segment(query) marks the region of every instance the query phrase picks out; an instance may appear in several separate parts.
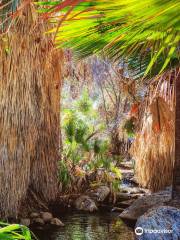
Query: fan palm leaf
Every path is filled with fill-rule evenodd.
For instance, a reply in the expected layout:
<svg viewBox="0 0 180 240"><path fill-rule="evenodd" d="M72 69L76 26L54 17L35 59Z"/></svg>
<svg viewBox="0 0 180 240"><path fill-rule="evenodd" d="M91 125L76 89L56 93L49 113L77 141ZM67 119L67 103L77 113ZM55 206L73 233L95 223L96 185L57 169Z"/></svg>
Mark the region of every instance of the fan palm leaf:
<svg viewBox="0 0 180 240"><path fill-rule="evenodd" d="M7 240L19 239L20 240L27 240L38 239L33 235L35 234L31 234L29 229L25 226L18 224L9 224L1 222L0 223L0 239Z"/></svg>
<svg viewBox="0 0 180 240"><path fill-rule="evenodd" d="M47 16L51 16L54 22L60 23L57 28L51 30L56 32L56 45L61 47L73 49L78 58L83 58L96 53L106 54L105 55L117 62L121 60L133 63L133 66L138 73L138 76L146 75L155 69L158 73L177 64L179 59L179 43L180 37L179 33L180 27L180 2L177 0L146 0L142 1L134 0L105 0L89 1L74 1L74 6L72 3L63 8L61 3L58 2L50 7L44 7L43 10ZM141 62L145 63L141 69ZM69 3L72 1L63 1L65 2ZM62 10L58 13L58 9ZM56 16L52 14L55 12ZM71 8L71 11L67 11Z"/></svg>

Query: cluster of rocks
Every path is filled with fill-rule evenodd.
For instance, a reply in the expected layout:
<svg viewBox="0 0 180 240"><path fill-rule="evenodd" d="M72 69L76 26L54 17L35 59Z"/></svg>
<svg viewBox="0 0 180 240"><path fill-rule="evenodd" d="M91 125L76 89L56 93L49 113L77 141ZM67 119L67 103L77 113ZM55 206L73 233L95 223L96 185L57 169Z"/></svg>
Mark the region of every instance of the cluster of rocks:
<svg viewBox="0 0 180 240"><path fill-rule="evenodd" d="M98 210L98 205L99 207L100 203L104 202L107 197L109 196L110 192L110 188L106 186L101 186L96 189L91 190L87 191L86 195L82 195L78 197L75 201L75 208L78 210L84 211L91 212Z"/></svg>
<svg viewBox="0 0 180 240"><path fill-rule="evenodd" d="M120 218L127 222L127 221L134 222L135 226L135 238L138 240L154 240L159 239L163 240L180 239L180 203L174 202L171 199L171 188L167 188L166 190L162 191L149 195L144 196L136 200L127 208L120 214Z"/></svg>
<svg viewBox="0 0 180 240"><path fill-rule="evenodd" d="M119 217L126 222L133 224L135 227L135 239L140 240L152 240L161 239L163 240L180 239L180 202L174 202L172 205L171 194L171 188L152 194L148 190L139 187L134 178L132 173L132 169L128 166L124 167L122 174L123 176L123 181L121 185L121 190L113 196L109 187L107 186L100 186L94 189L89 189L82 195L72 195L68 201L68 207L72 207L81 211L92 212L97 211L100 207L104 206L113 211L120 213ZM30 218L21 218L21 224L28 226L44 227L45 226L64 226L60 219L56 218L49 212L31 213ZM165 234L164 231L168 231Z"/></svg>
<svg viewBox="0 0 180 240"><path fill-rule="evenodd" d="M171 193L170 189L166 189L168 190L161 191L157 193L147 195L140 198L139 198L131 203L129 207L124 210L120 215L121 218L125 220L131 220L135 222L136 222L138 218L148 211L150 209L154 207L162 206L163 205L171 199Z"/></svg>
<svg viewBox="0 0 180 240"><path fill-rule="evenodd" d="M92 212L97 211L101 206L108 207L111 211L120 213L119 217L132 226L135 226L135 239L140 240L154 240L159 239L163 240L180 239L180 202L178 201L172 202L171 197L171 188L152 194L146 189L139 187L132 170L132 163L128 165L123 163L121 171L122 175L121 190L113 196L108 186L100 186L94 189L89 189L82 195L75 195L67 196L68 202L67 207L72 207L81 211ZM64 226L60 219L56 218L49 212L34 212L30 214L30 218L22 218L20 222L24 225L29 226L34 226L42 228L46 226ZM62 198L63 203L66 198Z"/></svg>
<svg viewBox="0 0 180 240"><path fill-rule="evenodd" d="M111 193L110 187L109 187L105 185L97 187L98 188L88 189L83 195L73 196L68 196L69 198L68 203L68 207L72 207L82 211L91 212L98 210L99 207L104 206L102 207L107 207L107 209L112 208L112 211L117 211L121 212L126 208L130 206L135 200L145 195L149 194L148 190L139 187L134 178L134 172L132 166L132 162L130 161L126 162L126 161L121 164L121 171L122 175L121 188L119 192L115 194L116 195L112 194ZM99 170L103 171L102 169ZM61 199L63 202L64 200Z"/></svg>
<svg viewBox="0 0 180 240"><path fill-rule="evenodd" d="M46 225L57 226L57 227L64 226L64 225L60 219L55 217L49 212L33 212L30 214L30 218L21 218L20 221L21 224L29 227L30 226L34 226L41 227Z"/></svg>
<svg viewBox="0 0 180 240"><path fill-rule="evenodd" d="M169 206L171 199L171 189L169 188L163 191L157 193L151 194L148 190L142 189L138 187L132 187L122 186L121 192L117 193L116 198L116 202L111 210L114 211L120 212L120 218L126 222L133 224L137 230L137 234L134 235L137 240L152 240L161 239L163 240L180 239L180 204L174 203L174 205ZM102 186L94 190L89 191L87 195L79 196L75 201L75 206L77 210L92 212L98 210L98 207L102 205L102 203L110 197L110 189L106 186Z"/></svg>
<svg viewBox="0 0 180 240"><path fill-rule="evenodd" d="M78 210L86 211L88 212L92 212L98 210L98 207L100 207L104 205L105 201L108 202L107 205L111 204L113 205L112 210L113 211L117 211L121 212L126 208L130 206L136 199L145 195L150 194L145 190L138 187L129 187L125 186L121 188L121 192L116 193L116 202L117 203L113 204L113 200L111 199L110 188L106 186L101 186L97 188L92 190L87 191L85 195L78 196L74 203L75 208Z"/></svg>

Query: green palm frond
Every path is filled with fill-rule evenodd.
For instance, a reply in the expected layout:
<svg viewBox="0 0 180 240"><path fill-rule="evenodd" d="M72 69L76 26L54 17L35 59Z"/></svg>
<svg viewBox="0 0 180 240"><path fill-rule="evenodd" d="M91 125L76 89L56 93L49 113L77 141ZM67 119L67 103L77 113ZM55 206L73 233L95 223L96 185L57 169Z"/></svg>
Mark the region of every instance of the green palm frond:
<svg viewBox="0 0 180 240"><path fill-rule="evenodd" d="M96 53L105 55L117 62L122 58L131 62L130 66L132 65L138 73L137 75L148 74L158 69L158 73L173 66L179 62L179 43L180 37L179 33L180 27L180 4L179 0L116 0L112 1L108 0L86 1L70 1L65 0L66 4L65 8L61 7L63 3L58 3L49 8L47 6L43 8L47 15L54 16L53 13L56 12L56 17L52 18L53 22L57 22L58 28L51 30L56 32L56 45L61 47L73 49L78 58L83 58ZM144 62L143 67L139 66L141 62ZM58 9L62 10L58 13Z"/></svg>
<svg viewBox="0 0 180 240"><path fill-rule="evenodd" d="M19 239L20 240L28 240L37 239L33 234L33 239L29 229L25 226L18 224L11 224L0 222L0 239L7 240Z"/></svg>

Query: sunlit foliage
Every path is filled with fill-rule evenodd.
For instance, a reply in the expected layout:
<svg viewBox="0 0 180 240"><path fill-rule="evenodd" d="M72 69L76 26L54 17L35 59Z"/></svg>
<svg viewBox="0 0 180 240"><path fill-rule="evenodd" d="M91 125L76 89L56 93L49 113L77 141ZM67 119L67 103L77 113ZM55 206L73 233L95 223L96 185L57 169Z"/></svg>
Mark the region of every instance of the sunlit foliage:
<svg viewBox="0 0 180 240"><path fill-rule="evenodd" d="M86 57L95 53L99 53L104 54L116 61L122 59L128 63L130 67L134 69L136 77L149 74L154 75L168 68L178 64L179 54L179 41L180 37L179 33L180 27L180 4L178 0L146 0L142 1L136 0L118 0L112 1L108 0L86 1L70 1L66 0L61 3L56 3L52 6L51 2L42 3L46 6L42 8L46 17L57 17L52 19L58 22L54 30L56 37L56 45L73 49L78 57Z"/></svg>

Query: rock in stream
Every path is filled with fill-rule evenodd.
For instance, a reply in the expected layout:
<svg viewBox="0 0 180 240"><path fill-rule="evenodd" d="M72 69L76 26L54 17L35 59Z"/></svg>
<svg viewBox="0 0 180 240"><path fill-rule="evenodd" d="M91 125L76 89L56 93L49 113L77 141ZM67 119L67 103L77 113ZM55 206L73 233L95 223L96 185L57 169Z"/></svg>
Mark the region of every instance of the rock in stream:
<svg viewBox="0 0 180 240"><path fill-rule="evenodd" d="M151 194L153 195L144 196L136 200L126 209L120 214L120 217L125 220L130 220L135 221L146 212L151 208L162 205L166 202L168 202L171 198L171 192L169 189L157 193Z"/></svg>
<svg viewBox="0 0 180 240"><path fill-rule="evenodd" d="M85 195L78 197L75 202L75 206L77 210L80 210L90 212L96 211L98 209L94 200L93 200L88 196Z"/></svg>
<svg viewBox="0 0 180 240"><path fill-rule="evenodd" d="M171 240L179 240L180 238L180 209L168 206L159 206L161 207L154 208L150 210L138 219L137 223L135 228L137 232L136 235L136 239L141 240Z"/></svg>

